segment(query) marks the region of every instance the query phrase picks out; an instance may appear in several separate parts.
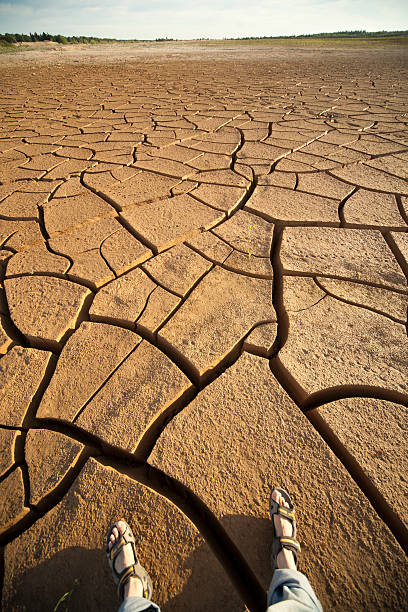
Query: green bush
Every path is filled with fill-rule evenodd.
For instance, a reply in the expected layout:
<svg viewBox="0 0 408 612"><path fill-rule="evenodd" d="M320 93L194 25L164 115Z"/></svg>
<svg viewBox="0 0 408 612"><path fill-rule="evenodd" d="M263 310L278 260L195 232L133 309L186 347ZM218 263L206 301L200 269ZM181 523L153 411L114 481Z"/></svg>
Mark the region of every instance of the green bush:
<svg viewBox="0 0 408 612"><path fill-rule="evenodd" d="M66 37L61 35L57 35L52 37L55 42L62 44L68 44L68 41Z"/></svg>

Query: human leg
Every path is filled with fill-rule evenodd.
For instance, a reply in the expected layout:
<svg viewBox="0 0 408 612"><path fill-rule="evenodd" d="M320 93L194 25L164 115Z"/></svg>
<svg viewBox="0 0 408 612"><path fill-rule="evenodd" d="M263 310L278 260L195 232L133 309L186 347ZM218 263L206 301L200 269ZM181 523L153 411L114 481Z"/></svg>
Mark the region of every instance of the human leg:
<svg viewBox="0 0 408 612"><path fill-rule="evenodd" d="M303 574L297 570L297 553L301 551L296 539L296 524L293 505L288 494L280 489L274 489L271 496L271 509L274 528L273 565L275 570L268 594L267 605L267 612L291 612L322 611L322 607L309 582Z"/></svg>
<svg viewBox="0 0 408 612"><path fill-rule="evenodd" d="M135 597L131 596L124 599L118 611L119 612L160 612L160 608L155 604L148 600L142 597Z"/></svg>
<svg viewBox="0 0 408 612"><path fill-rule="evenodd" d="M268 607L266 612L304 612L317 611L322 612L322 607L309 582L305 575L298 571L293 569L277 569L274 573L272 581L268 592L267 603Z"/></svg>

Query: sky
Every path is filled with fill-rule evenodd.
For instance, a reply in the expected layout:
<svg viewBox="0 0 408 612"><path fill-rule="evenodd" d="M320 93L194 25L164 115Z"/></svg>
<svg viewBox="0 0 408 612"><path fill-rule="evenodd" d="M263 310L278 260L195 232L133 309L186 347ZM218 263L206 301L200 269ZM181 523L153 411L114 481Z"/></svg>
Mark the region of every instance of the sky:
<svg viewBox="0 0 408 612"><path fill-rule="evenodd" d="M153 39L161 37L184 39L207 38L231 38L247 36L276 36L363 29L368 31L408 29L408 0L205 0L12 0L6 1L0 0L0 32L18 33L43 32L66 35L83 35L127 39Z"/></svg>

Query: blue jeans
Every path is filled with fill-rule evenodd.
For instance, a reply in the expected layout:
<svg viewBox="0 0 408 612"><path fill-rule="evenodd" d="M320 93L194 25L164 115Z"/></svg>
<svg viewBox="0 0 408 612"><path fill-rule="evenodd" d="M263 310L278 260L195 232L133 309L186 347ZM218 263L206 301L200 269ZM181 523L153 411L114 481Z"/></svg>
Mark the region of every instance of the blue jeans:
<svg viewBox="0 0 408 612"><path fill-rule="evenodd" d="M267 608L266 612L307 612L314 611L322 612L322 607L305 575L296 570L288 569L276 569L269 590L267 600ZM160 612L159 606L141 597L128 597L119 608L119 612ZM271 611L273 606L276 611Z"/></svg>

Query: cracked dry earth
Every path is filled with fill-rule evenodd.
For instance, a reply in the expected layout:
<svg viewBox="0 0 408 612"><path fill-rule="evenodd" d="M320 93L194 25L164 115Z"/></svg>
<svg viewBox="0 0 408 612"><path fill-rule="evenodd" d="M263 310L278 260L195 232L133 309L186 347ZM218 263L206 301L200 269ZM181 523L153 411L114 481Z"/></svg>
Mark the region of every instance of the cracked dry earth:
<svg viewBox="0 0 408 612"><path fill-rule="evenodd" d="M253 58L231 53L185 57L70 59L62 63L2 62L0 105L0 256L1 262L0 393L2 596L3 610L52 610L63 593L70 591L69 610L115 610L118 603L104 551L105 533L113 520L123 517L133 526L142 563L153 577L155 601L165 610L263 610L270 576L269 557L272 535L267 507L271 485L288 488L296 505L302 549L300 564L327 610L406 610L407 562L407 445L408 107L406 52L400 51L261 51Z"/></svg>

